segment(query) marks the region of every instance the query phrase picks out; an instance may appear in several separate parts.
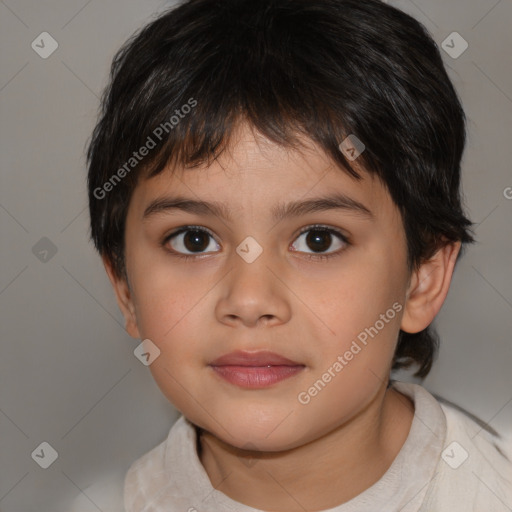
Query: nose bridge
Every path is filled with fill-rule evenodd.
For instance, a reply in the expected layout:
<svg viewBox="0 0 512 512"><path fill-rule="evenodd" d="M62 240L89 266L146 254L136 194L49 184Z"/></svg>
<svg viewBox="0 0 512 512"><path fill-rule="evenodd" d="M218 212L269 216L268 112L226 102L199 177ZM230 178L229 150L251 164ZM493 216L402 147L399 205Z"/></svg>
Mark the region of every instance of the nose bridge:
<svg viewBox="0 0 512 512"><path fill-rule="evenodd" d="M262 245L253 236L248 236L238 245L230 258L230 264L232 267L231 287L235 286L238 288L232 291L246 293L255 297L261 297L267 295L272 295L276 292L274 282L273 275L270 268L277 263L272 261L271 254L271 249Z"/></svg>
<svg viewBox="0 0 512 512"><path fill-rule="evenodd" d="M276 277L275 261L272 260L271 250L265 248L257 242L255 238L249 236L244 239L230 256L228 260L231 271L226 278L226 289L217 306L217 313L221 319L238 317L243 323L254 324L261 318L285 320L289 313L289 307L284 289Z"/></svg>

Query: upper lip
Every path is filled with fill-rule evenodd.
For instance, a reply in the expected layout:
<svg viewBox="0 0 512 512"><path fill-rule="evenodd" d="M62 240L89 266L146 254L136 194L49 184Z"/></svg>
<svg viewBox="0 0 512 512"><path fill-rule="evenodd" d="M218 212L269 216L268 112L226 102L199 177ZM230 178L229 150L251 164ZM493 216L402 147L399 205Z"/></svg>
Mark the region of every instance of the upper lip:
<svg viewBox="0 0 512 512"><path fill-rule="evenodd" d="M280 355L269 351L262 351L253 352L241 351L235 351L224 355L216 359L209 364L212 366L226 366L231 365L236 366L269 366L275 365L284 366L303 366L302 364L291 360Z"/></svg>

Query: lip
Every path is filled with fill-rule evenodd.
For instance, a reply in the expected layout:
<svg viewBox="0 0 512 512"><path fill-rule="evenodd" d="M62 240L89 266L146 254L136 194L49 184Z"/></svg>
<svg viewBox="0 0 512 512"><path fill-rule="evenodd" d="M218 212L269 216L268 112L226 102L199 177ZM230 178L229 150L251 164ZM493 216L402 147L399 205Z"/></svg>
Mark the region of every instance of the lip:
<svg viewBox="0 0 512 512"><path fill-rule="evenodd" d="M236 351L215 359L210 365L217 375L234 385L244 388L256 389L271 386L295 375L304 369L305 365L291 360L273 352L266 351L252 352Z"/></svg>
<svg viewBox="0 0 512 512"><path fill-rule="evenodd" d="M212 366L242 366L253 367L276 366L299 366L302 364L279 355L279 354L264 350L262 351L253 352L241 351L235 351L224 355L216 359L209 364Z"/></svg>

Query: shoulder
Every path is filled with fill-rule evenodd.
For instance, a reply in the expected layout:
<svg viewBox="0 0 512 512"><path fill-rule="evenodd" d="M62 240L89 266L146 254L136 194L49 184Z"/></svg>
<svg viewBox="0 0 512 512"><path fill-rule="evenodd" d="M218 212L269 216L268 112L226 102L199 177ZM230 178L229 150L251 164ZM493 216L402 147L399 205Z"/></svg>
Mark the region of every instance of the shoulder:
<svg viewBox="0 0 512 512"><path fill-rule="evenodd" d="M467 460L473 469L480 468L482 472L494 471L498 475L503 475L503 479L512 485L512 440L510 433L504 434L496 432L492 427L461 409L449 404L440 403L447 420L447 435L445 452L448 452L449 443L459 443L467 453Z"/></svg>
<svg viewBox="0 0 512 512"><path fill-rule="evenodd" d="M156 506L159 498L172 491L173 483L168 472L168 467L178 463L174 456L177 447L183 444L187 435L191 436L190 427L182 415L172 426L166 439L138 459L129 467L124 480L124 504L126 512L140 512L144 510L161 510Z"/></svg>
<svg viewBox="0 0 512 512"><path fill-rule="evenodd" d="M439 402L446 418L446 436L443 449L426 500L427 510L484 510L491 512L512 509L512 445L510 437L504 437L473 416L452 404Z"/></svg>
<svg viewBox="0 0 512 512"><path fill-rule="evenodd" d="M161 489L165 488L168 483L166 476L166 454L170 441L176 438L176 433L187 432L181 416L172 426L166 439L137 459L127 468L121 468L107 472L99 476L95 475L94 481L91 485L84 487L80 493L66 510L70 512L96 512L100 509L110 512L140 512L144 510L148 510L147 506Z"/></svg>
<svg viewBox="0 0 512 512"><path fill-rule="evenodd" d="M127 512L143 510L148 500L148 496L153 496L158 489L165 485L165 456L167 440L165 440L132 463L125 475L124 484L124 504Z"/></svg>

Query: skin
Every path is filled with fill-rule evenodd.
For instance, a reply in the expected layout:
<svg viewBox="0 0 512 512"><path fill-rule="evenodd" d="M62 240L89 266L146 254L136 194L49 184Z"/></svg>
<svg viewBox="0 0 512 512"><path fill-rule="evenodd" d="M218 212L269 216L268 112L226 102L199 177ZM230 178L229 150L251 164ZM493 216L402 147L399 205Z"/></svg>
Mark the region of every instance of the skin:
<svg viewBox="0 0 512 512"><path fill-rule="evenodd" d="M199 457L214 487L233 499L250 506L268 511L317 511L349 501L379 480L389 467L408 436L415 409L408 397L386 387L399 331L420 332L432 322L447 295L460 243L445 246L413 273L407 271L405 234L400 214L382 183L361 170L364 180L357 181L341 170L310 140L302 150L287 150L274 144L242 125L227 151L208 168L166 170L158 176L139 183L130 202L126 226L126 264L128 280L116 277L108 260L103 259L126 322L126 330L133 338L150 339L162 353L149 367L156 382L169 401L201 430ZM234 350L271 350L306 366L299 374L264 389L242 389L221 379L208 364L218 357ZM371 220L349 210L329 210L273 221L269 213L274 205L326 195L339 191L364 204L374 214ZM298 393L307 391L350 346L359 333L374 323L396 302L404 307L324 388L305 405L298 401ZM213 216L173 210L142 217L151 200L179 194L194 199L226 203L233 218L229 221ZM302 229L319 223L347 235L350 244L325 236L323 254L340 254L327 260L307 259L318 254L318 248L307 244ZM186 225L206 227L215 237L207 237L201 253L185 247L183 235L162 245L165 236ZM235 250L248 235L254 238L264 251L253 263L247 263ZM173 255L173 250L194 256L187 261Z"/></svg>

